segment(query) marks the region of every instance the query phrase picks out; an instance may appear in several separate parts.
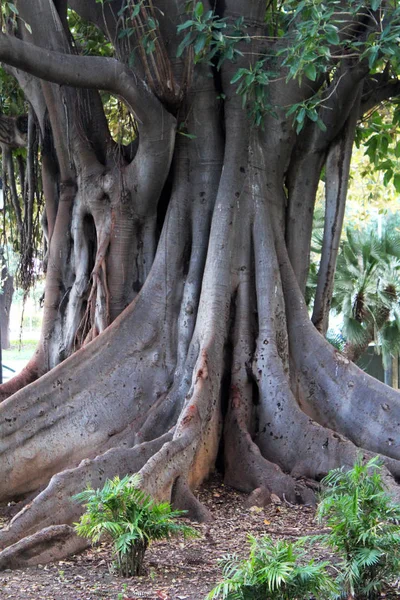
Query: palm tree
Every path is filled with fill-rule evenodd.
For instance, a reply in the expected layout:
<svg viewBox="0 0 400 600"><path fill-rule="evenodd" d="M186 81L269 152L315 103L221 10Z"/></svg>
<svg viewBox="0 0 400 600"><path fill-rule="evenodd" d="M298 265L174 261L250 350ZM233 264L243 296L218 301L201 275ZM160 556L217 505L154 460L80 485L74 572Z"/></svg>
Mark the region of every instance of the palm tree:
<svg viewBox="0 0 400 600"><path fill-rule="evenodd" d="M343 318L342 334L346 341L344 351L347 358L356 362L366 350L371 342L376 341L376 349L381 349L385 371L389 369L393 357L398 355L400 347L400 237L391 233L386 233L380 238L373 232L367 230L356 232L346 229L346 239L342 244L337 263L334 292L332 300L332 309Z"/></svg>
<svg viewBox="0 0 400 600"><path fill-rule="evenodd" d="M387 231L380 237L374 232L368 229L361 231L354 231L348 228L345 238L342 242L337 262L334 290L332 300L332 312L342 317L342 325L340 333L327 338L352 361L357 362L371 343L375 341L375 349L382 354L386 383L391 383L391 371L392 359L400 354L400 236L394 231ZM315 293L318 274L318 264L312 260L310 269L306 293L307 304L311 304ZM319 225L318 215L314 222L314 229L311 248L314 258L321 254L322 242L322 231Z"/></svg>

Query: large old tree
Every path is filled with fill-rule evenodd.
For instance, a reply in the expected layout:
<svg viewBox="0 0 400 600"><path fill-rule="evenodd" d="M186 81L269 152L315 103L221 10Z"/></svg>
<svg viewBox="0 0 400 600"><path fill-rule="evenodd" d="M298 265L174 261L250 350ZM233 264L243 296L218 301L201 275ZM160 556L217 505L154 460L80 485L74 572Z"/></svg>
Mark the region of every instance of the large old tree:
<svg viewBox="0 0 400 600"><path fill-rule="evenodd" d="M259 488L292 501L309 501L312 483L333 467L352 464L360 452L382 454L389 477L400 477L400 395L362 372L330 345L321 334L326 330L355 130L364 115L400 93L397 75L400 16L396 0L339 0L313 1L219 0L201 3L172 0L20 0L2 4L8 11L0 38L0 58L8 74L17 80L29 105L27 134L12 120L1 129L1 143L12 174L10 154L36 132L45 205L44 221L48 246L43 329L38 351L21 375L2 386L0 487L2 499L28 498L30 502L0 534L0 567L42 563L83 548L71 526L82 510L70 498L89 483L98 488L107 477L140 471L144 488L156 497L169 499L201 519L207 514L191 492L218 464L228 484L249 493ZM303 297L308 269L314 204L321 173L326 179L325 235L313 319L309 318ZM135 124L131 143L113 137L104 106L110 96L118 99ZM89 48L79 29L98 41Z"/></svg>

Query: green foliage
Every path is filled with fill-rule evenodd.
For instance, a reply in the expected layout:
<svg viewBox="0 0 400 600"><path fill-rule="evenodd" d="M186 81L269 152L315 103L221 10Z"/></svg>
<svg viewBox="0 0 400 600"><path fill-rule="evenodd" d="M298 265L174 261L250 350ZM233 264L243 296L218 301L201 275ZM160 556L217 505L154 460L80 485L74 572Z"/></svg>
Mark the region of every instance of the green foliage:
<svg viewBox="0 0 400 600"><path fill-rule="evenodd" d="M325 599L335 594L336 588L327 571L328 562L317 563L312 560L306 562L305 539L292 542L281 540L274 542L269 536L264 536L259 539L249 536L250 546L249 558L242 560L235 555L226 556L222 560L224 581L217 585L207 596L207 600L219 598L231 600L289 600L309 598L311 594L316 598Z"/></svg>
<svg viewBox="0 0 400 600"><path fill-rule="evenodd" d="M286 116L293 115L296 126L296 132L298 135L303 128L307 117L311 121L316 123L319 128L323 131L326 131L326 127L320 116L319 109L321 101L319 95L317 94L308 99L300 103L293 104L287 112Z"/></svg>
<svg viewBox="0 0 400 600"><path fill-rule="evenodd" d="M185 32L185 35L178 48L177 55L179 58L187 48L192 47L194 54L194 63L205 62L213 66L215 58L217 68L219 70L225 60L235 61L240 56L244 54L236 47L239 41L245 41L250 42L250 38L245 32L245 27L243 18L239 18L232 23L226 18L221 18L215 15L213 11L205 11L204 6L202 2L197 2L193 10L192 18L187 20L178 27L178 32Z"/></svg>
<svg viewBox="0 0 400 600"><path fill-rule="evenodd" d="M249 114L255 126L263 125L266 114L274 114L274 109L269 100L269 86L272 80L277 76L277 72L265 70L264 66L265 60L261 60L247 68L240 68L232 79L230 84L240 83L236 91L242 98L243 108L249 102Z"/></svg>
<svg viewBox="0 0 400 600"><path fill-rule="evenodd" d="M400 348L400 308L399 304L400 284L400 235L387 232L380 238L373 232L367 230L356 232L346 229L346 239L342 243L338 257L332 306L335 311L343 317L343 335L352 345L361 346L368 344L376 337L377 347L382 347L384 363L388 362L391 355L398 355Z"/></svg>
<svg viewBox="0 0 400 600"><path fill-rule="evenodd" d="M345 3L335 0L325 2L321 0L286 0L280 18L285 26L283 35L290 36L292 42L279 52L283 57L283 65L288 67L288 78L301 78L305 76L314 82L320 75L324 76L333 70L343 55L353 53L359 56L360 60L366 59L370 70L379 67L386 60L390 60L394 66L398 64L400 53L398 42L400 31L400 8L396 2L384 3L380 0L371 0L367 2L359 0L350 0ZM365 39L360 40L349 28L350 22L362 16L370 20L369 30Z"/></svg>
<svg viewBox="0 0 400 600"><path fill-rule="evenodd" d="M328 340L338 349L343 351L346 341L353 346L363 349L375 340L375 352L382 352L383 362L386 369L392 358L400 354L400 235L397 228L388 221L380 238L374 227L368 227L358 231L352 227L346 228L346 234L340 245L336 268L334 289L332 299L332 312L341 318L340 332L330 333ZM311 245L311 260L306 291L307 306L311 305L315 294L318 278L318 264L322 250L323 232L323 213L317 208L315 212Z"/></svg>
<svg viewBox="0 0 400 600"><path fill-rule="evenodd" d="M236 92L243 97L243 106L250 105L249 114L255 125L262 125L266 114L274 114L279 109L269 102L268 86L278 77L277 68L285 67L287 80L296 79L300 82L305 78L314 85L309 99L290 107L287 116L293 115L297 133L301 132L307 118L325 130L320 108L324 106L326 90L333 80L342 59L350 56L366 62L373 73L387 67L396 75L400 56L399 40L400 30L400 6L395 2L383 3L379 0L364 2L354 0L344 3L339 0L287 0L281 3L269 2L265 20L274 36L265 39L266 48L258 55L253 53L248 66L240 68L230 83L240 82ZM189 47L193 49L195 63L205 62L219 69L225 60L233 61L244 55L238 47L239 42L251 41L243 18L232 22L227 18L221 18L212 11L205 11L203 2L187 2L187 8L192 16L178 27L178 31L185 34L177 53L179 58ZM361 20L365 23L366 33L360 38L351 24ZM400 188L400 176L396 180Z"/></svg>
<svg viewBox="0 0 400 600"><path fill-rule="evenodd" d="M400 194L400 137L399 133L400 119L400 102L393 99L391 107L385 107L381 110L372 112L362 123L358 129L356 141L359 148L362 143L365 148L365 153L369 160L369 168L374 170L384 172L383 184L386 188L391 181L397 193ZM362 175L364 176L368 174L368 168L364 168Z"/></svg>
<svg viewBox="0 0 400 600"><path fill-rule="evenodd" d="M4 70L0 68L0 114L8 116L19 116L25 112L26 110L24 95L15 78L7 74Z"/></svg>
<svg viewBox="0 0 400 600"><path fill-rule="evenodd" d="M17 16L24 25L27 30L32 33L29 23L25 22L20 15L17 6L17 2L11 2L2 0L4 1L0 3L0 25L1 29L10 29L17 30Z"/></svg>
<svg viewBox="0 0 400 600"><path fill-rule="evenodd" d="M337 552L341 559L337 582L346 597L350 594L359 599L373 599L380 598L380 591L389 583L397 577L400 570L400 506L394 504L385 489L380 472L379 458L375 457L365 465L360 458L351 470L337 469L332 471L323 479L322 484L325 488L319 504L317 514L320 521L325 521L332 531L322 537L323 541Z"/></svg>
<svg viewBox="0 0 400 600"><path fill-rule="evenodd" d="M112 57L115 52L112 45L106 38L102 32L93 24L85 20L73 10L69 8L68 11L68 23L73 39L74 45L79 52L84 55L92 55Z"/></svg>
<svg viewBox="0 0 400 600"><path fill-rule="evenodd" d="M139 489L140 479L139 474L128 475L121 479L117 476L112 480L107 480L103 488L95 490L89 488L73 497L85 505L86 511L75 525L76 532L80 536L88 538L94 543L98 542L104 536L109 536L113 541L119 569L123 575L140 574L145 550L151 542L155 540L168 539L172 536L181 534L187 537L193 537L197 535L197 531L183 523L177 521L177 517L182 516L185 511L173 511L169 503L157 503L147 494ZM133 565L126 565L129 558L133 561Z"/></svg>

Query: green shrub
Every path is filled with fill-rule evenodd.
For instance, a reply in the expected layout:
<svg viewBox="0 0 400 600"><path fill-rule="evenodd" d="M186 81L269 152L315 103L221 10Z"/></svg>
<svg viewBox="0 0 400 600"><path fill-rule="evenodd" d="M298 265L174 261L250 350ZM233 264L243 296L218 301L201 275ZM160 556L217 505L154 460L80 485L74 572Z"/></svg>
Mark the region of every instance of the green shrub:
<svg viewBox="0 0 400 600"><path fill-rule="evenodd" d="M273 541L269 536L264 536L259 539L249 536L250 546L250 553L248 558L243 560L235 555L226 556L222 560L224 580L209 593L206 600L212 600L218 598L233 600L301 600L310 598L311 593L315 598L320 598L325 600L335 594L335 585L327 571L328 563L324 562L305 561L306 552L304 547L306 540L302 539L292 543L285 540Z"/></svg>
<svg viewBox="0 0 400 600"><path fill-rule="evenodd" d="M74 499L84 504L86 509L79 522L75 524L75 529L79 536L90 538L92 543L96 543L106 534L113 540L117 569L122 576L142 575L143 571L144 554L150 543L155 540L167 539L173 536L182 534L186 537L194 537L198 535L195 529L177 521L177 517L181 516L185 511L173 511L169 503L156 503L152 498L139 488L140 479L137 474L131 476L127 475L122 479L116 477L112 480L107 480L103 488L95 490L89 488L81 493L76 495Z"/></svg>
<svg viewBox="0 0 400 600"><path fill-rule="evenodd" d="M379 598L381 589L400 574L400 528L398 524L400 517L400 506L393 503L385 488L381 475L379 460L377 456L364 465L360 459L351 470L337 469L330 472L322 482L325 489L322 494L317 513L319 520L324 520L332 531L323 537L323 541L331 547L340 557L338 584L347 598L368 599Z"/></svg>

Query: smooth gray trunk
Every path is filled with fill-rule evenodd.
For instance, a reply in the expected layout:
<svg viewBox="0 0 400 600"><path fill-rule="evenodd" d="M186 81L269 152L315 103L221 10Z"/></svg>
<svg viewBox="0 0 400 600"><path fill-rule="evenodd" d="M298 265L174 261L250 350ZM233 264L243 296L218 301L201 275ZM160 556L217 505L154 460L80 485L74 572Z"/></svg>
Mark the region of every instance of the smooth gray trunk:
<svg viewBox="0 0 400 600"><path fill-rule="evenodd" d="M41 0L42 22L33 34L39 49L0 35L0 58L36 77L49 79L39 85L47 106L53 139L43 160L49 245L43 336L35 359L16 383L1 388L4 400L0 407L0 483L2 500L34 494L34 500L0 533L0 568L42 563L81 549L84 544L70 528L82 509L70 499L88 483L98 488L107 477L140 471L143 486L155 499L168 499L202 520L208 516L191 492L212 472L219 456L227 483L245 491L261 490L266 498L273 492L290 501L311 501L310 479L319 480L330 468L353 465L361 448L366 458L372 451L383 455L388 481L400 474L398 435L400 406L398 394L364 374L330 346L311 323L302 296L307 270L315 191L328 149L341 133L354 103L354 90L365 75L365 66L339 69L327 92L326 135L311 122L308 140L297 138L283 109L277 119L266 115L264 130L253 128L231 81L239 65L247 65L246 53L235 66L227 61L217 75L207 66L176 60L176 24L180 19L180 3L174 4L166 20L160 19L159 35L168 40L152 59L143 56L135 78L123 62L131 48L117 42L120 61L71 54L62 10L53 21L43 18L56 7L51 0ZM135 158L123 158L108 134L106 121L94 119L100 109L97 89L105 89L123 98L138 120L139 138ZM252 49L257 50L266 12L264 1L227 0L224 13L228 18L243 14L254 37ZM280 106L306 98L311 92L281 77L271 87L271 95ZM107 30L113 21L103 22L99 4L84 2L82 14ZM28 0L21 0L21 11L35 23L35 15ZM84 98L93 114L82 116L77 109ZM176 131L183 123L192 140ZM55 23L48 36L38 35ZM77 91L84 85L94 91ZM169 77L156 78L160 70ZM66 123L73 135L65 135Z"/></svg>

